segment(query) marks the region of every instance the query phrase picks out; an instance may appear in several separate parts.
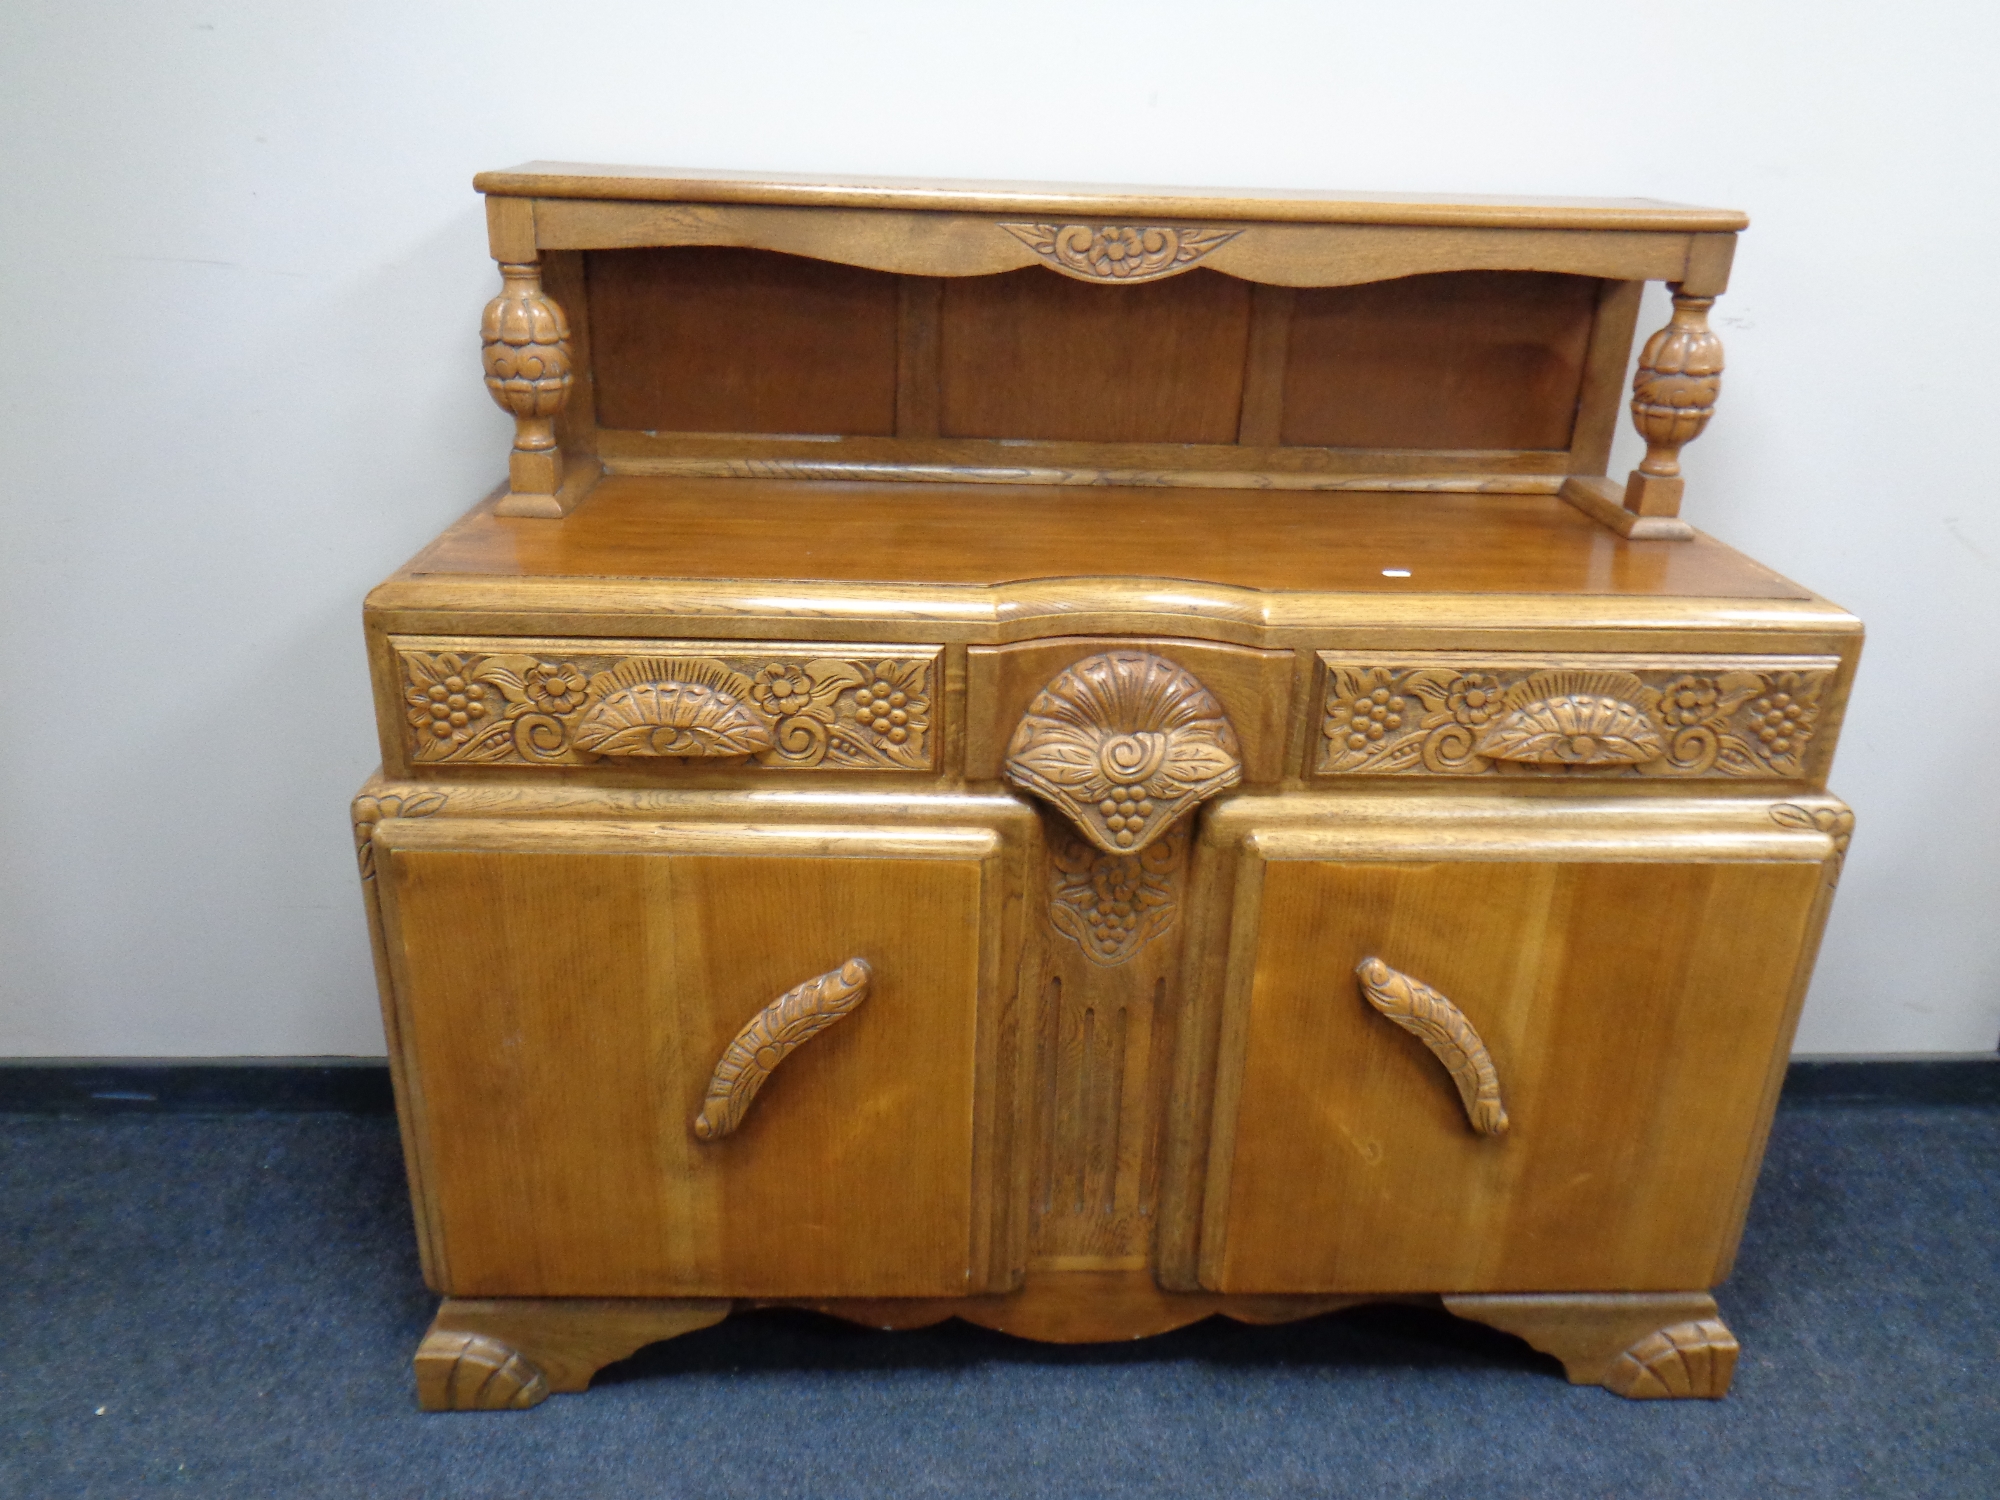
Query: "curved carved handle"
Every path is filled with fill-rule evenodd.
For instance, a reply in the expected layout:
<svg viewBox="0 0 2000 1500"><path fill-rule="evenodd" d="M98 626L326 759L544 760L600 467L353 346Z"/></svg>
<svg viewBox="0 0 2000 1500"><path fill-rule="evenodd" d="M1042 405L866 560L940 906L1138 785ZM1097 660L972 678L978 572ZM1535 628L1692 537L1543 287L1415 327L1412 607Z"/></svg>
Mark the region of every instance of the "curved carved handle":
<svg viewBox="0 0 2000 1500"><path fill-rule="evenodd" d="M858 1007L866 995L872 971L866 961L856 956L837 968L798 985L764 1007L734 1038L715 1067L701 1110L692 1124L696 1137L706 1143L733 1134L770 1073L797 1047Z"/></svg>
<svg viewBox="0 0 2000 1500"><path fill-rule="evenodd" d="M1375 1009L1423 1042L1449 1071L1459 1091L1469 1121L1475 1130L1487 1135L1505 1134L1509 1125L1492 1059L1472 1024L1445 996L1414 978L1396 970L1372 955L1358 963L1356 970L1364 996Z"/></svg>

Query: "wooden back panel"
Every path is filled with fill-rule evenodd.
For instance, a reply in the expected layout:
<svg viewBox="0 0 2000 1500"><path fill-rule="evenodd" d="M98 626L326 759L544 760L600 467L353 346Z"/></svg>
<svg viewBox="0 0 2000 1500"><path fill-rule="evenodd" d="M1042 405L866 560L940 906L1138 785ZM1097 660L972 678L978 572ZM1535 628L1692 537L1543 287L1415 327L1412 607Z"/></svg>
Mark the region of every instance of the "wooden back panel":
<svg viewBox="0 0 2000 1500"><path fill-rule="evenodd" d="M1591 278L1551 273L1477 271L1416 276L1357 286L1300 289L1292 315L1284 377L1282 440L1285 444L1367 448L1470 449L1566 449L1571 440L1600 283Z"/></svg>
<svg viewBox="0 0 2000 1500"><path fill-rule="evenodd" d="M1473 471L1556 476L1578 469L1578 433L1602 429L1620 394L1623 358L1592 360L1594 344L1630 340L1600 278L1538 271L1444 272L1341 287L1273 288L1202 268L1143 284L1090 284L1038 266L981 276L922 278L753 248L681 246L584 251L582 262L596 424L613 436L602 447L616 472L626 461L779 458L917 465L1093 464L1108 470L1380 472L1389 456L1403 473Z"/></svg>
<svg viewBox="0 0 2000 1500"><path fill-rule="evenodd" d="M607 428L668 432L890 435L895 431L899 277L848 266L761 251L714 247L677 247L596 253L586 258L598 423Z"/></svg>

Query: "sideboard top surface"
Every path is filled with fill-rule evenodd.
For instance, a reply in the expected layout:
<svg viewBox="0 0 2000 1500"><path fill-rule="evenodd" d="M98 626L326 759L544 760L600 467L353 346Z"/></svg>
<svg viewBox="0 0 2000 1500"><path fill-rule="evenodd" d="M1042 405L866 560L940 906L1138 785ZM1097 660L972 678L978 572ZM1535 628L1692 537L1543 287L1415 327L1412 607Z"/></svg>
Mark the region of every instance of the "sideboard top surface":
<svg viewBox="0 0 2000 1500"><path fill-rule="evenodd" d="M1103 486L953 484L607 475L586 504L560 526L495 514L492 500L474 509L414 560L403 576L664 578L915 585L993 585L1041 579L1147 576L1271 592L1614 595L1808 601L1811 593L1709 536L1685 542L1632 541L1619 537L1552 495L1269 492Z"/></svg>
<svg viewBox="0 0 2000 1500"><path fill-rule="evenodd" d="M857 174L765 173L537 161L475 176L475 189L496 196L908 210L971 213L1024 213L1139 218L1160 216L1311 223L1546 229L1732 232L1747 228L1749 218L1741 211L1685 205L1644 198L1542 197L1117 185L890 177Z"/></svg>

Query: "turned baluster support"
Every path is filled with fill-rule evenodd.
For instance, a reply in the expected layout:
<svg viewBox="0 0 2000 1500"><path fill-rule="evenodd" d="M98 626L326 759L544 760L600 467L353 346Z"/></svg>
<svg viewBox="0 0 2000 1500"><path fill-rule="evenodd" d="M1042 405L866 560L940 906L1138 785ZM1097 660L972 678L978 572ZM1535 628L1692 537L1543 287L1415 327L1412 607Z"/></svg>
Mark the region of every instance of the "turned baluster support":
<svg viewBox="0 0 2000 1500"><path fill-rule="evenodd" d="M497 404L515 416L516 436L509 463L509 493L501 505L502 513L560 515L563 509L557 498L564 490L564 466L554 427L573 384L569 325L561 307L543 291L538 262L501 262L503 289L485 308L482 324L483 360L487 386Z"/></svg>
<svg viewBox="0 0 2000 1500"><path fill-rule="evenodd" d="M1631 407L1634 423L1647 444L1647 456L1629 477L1624 496L1624 507L1638 516L1677 516L1684 487L1679 464L1680 449L1701 434L1714 412L1724 365L1721 340L1708 326L1707 315L1715 297L1686 294L1679 283L1670 283L1675 308L1668 324L1651 336L1644 348L1634 380Z"/></svg>

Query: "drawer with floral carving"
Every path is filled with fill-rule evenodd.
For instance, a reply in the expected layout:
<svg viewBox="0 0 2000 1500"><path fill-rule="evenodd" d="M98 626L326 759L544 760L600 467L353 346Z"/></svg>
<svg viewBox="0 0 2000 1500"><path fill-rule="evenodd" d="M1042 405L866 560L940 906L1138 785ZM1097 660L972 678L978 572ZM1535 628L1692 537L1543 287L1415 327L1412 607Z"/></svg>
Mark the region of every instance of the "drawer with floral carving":
<svg viewBox="0 0 2000 1500"><path fill-rule="evenodd" d="M1826 716L1835 709L1839 658L1815 656L1660 656L1417 652L1374 654L1320 652L1319 726L1308 764L1317 776L1552 776L1775 779L1823 784L1835 734Z"/></svg>
<svg viewBox="0 0 2000 1500"><path fill-rule="evenodd" d="M400 699L403 747L411 764L564 767L622 764L746 766L779 770L926 772L934 770L941 647L794 643L396 637L389 642Z"/></svg>

